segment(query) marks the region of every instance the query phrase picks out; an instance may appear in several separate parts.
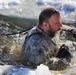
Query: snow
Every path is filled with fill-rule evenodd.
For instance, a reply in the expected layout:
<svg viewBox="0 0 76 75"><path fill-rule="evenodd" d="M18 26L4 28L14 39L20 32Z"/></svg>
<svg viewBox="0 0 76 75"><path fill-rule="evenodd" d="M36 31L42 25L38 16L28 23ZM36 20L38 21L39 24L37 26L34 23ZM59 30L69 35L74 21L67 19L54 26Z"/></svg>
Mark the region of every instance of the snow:
<svg viewBox="0 0 76 75"><path fill-rule="evenodd" d="M39 66L37 66L37 68L35 72L37 73L34 75L51 75L51 74L48 67L42 64Z"/></svg>
<svg viewBox="0 0 76 75"><path fill-rule="evenodd" d="M19 5L21 2L21 0L0 0L0 9L9 9L9 6Z"/></svg>
<svg viewBox="0 0 76 75"><path fill-rule="evenodd" d="M52 6L56 8L60 11L65 14L68 14L72 12L76 9L76 0L64 0L66 1L62 0L36 0L37 5L48 5ZM0 10L10 9L11 7L9 6L15 6L19 5L23 2L24 2L24 0L0 0ZM17 9L16 9L17 11L19 10ZM27 1L25 0L25 1L25 2ZM31 2L31 1L30 0L30 2ZM69 2L68 3L68 1L69 1ZM22 10L21 9L21 11L22 11Z"/></svg>
<svg viewBox="0 0 76 75"><path fill-rule="evenodd" d="M4 73L6 74L4 75L53 75L55 74L51 73L48 67L42 64L36 67L38 68L34 70L28 68L24 68L22 67L18 68L14 66L10 65L0 66L1 70L0 71L0 75Z"/></svg>
<svg viewBox="0 0 76 75"><path fill-rule="evenodd" d="M75 23L76 19L74 16L76 16L76 0L64 0L66 1L62 0L28 0L30 1L24 0L0 0L0 13L4 14L5 15L12 15L21 17L32 18L36 18L37 19L39 14L42 9L40 9L40 5L42 8L42 5L46 6L50 6L54 7L61 12L62 18L64 19L63 22L67 23L68 21L72 23ZM31 8L32 6L32 10ZM70 14L70 18L69 16Z"/></svg>
<svg viewBox="0 0 76 75"><path fill-rule="evenodd" d="M19 70L18 71L13 73L12 75L51 75L51 74L48 67L42 64L39 66L38 65L36 70L32 70L27 68L21 68L23 67L19 68ZM44 74L44 72L45 72L45 73Z"/></svg>
<svg viewBox="0 0 76 75"><path fill-rule="evenodd" d="M40 5L46 5L44 4L52 6L56 8L62 12L62 13L66 14L70 13L76 9L76 0L64 0L66 1L62 0L36 0L37 4ZM68 3L68 1L69 1L69 2Z"/></svg>
<svg viewBox="0 0 76 75"><path fill-rule="evenodd" d="M0 4L4 4L13 3L13 2L18 4L21 3L21 0L0 0Z"/></svg>
<svg viewBox="0 0 76 75"><path fill-rule="evenodd" d="M62 16L62 19L63 21L62 22L64 22L64 23L69 23L70 22L70 23L75 23L76 20L76 18L75 18L72 16L72 13L75 16L76 13L76 0L65 0L65 1L64 0L36 0L36 2L38 6L41 6L42 7L42 6L52 6L52 7L55 7L56 9L59 10ZM67 22L69 20L69 22ZM70 17L69 17L70 14ZM67 20L67 19L69 19Z"/></svg>
<svg viewBox="0 0 76 75"><path fill-rule="evenodd" d="M72 74L76 75L76 66L73 65L71 69L70 67L68 70L61 71L60 73L60 71L56 71L50 70L49 69L46 65L40 64L42 65L37 66L37 69L31 69L22 67L18 68L20 67L11 66L13 65L8 65L0 66L0 75L72 75Z"/></svg>

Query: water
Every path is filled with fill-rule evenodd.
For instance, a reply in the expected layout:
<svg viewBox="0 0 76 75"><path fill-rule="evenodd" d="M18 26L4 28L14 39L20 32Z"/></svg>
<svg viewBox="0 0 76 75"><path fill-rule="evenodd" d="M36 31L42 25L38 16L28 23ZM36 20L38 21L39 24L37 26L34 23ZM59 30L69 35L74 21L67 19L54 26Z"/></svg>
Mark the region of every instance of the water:
<svg viewBox="0 0 76 75"><path fill-rule="evenodd" d="M75 73L76 67L76 40L70 40L72 41L67 40L66 42L65 37L62 37L65 35L65 31L61 36L64 41L62 42L64 43L70 47L70 49L74 49L72 51L74 57L72 59L70 65L67 69L60 71L48 70L50 69L46 66L41 64L41 65L36 68L38 69L31 69L26 67L21 64L22 57L21 52L25 37L26 36L24 31L26 31L26 30L31 28L37 24L38 23L37 19L38 21L38 16L41 10L47 6L47 4L48 4L54 7L60 11L62 15L63 24L64 23L66 23L68 25L74 24L75 28L76 26L76 0L65 0L65 3L64 0L35 0L37 1L33 0L28 0L30 1L24 0L1 0L0 3L0 15L1 13L0 18L0 69L1 67L0 71L0 75L30 75L76 75L76 71ZM67 29L69 28L67 27L66 27ZM42 3L37 3L40 2ZM72 28L74 28L73 26ZM60 44L59 42L58 44Z"/></svg>

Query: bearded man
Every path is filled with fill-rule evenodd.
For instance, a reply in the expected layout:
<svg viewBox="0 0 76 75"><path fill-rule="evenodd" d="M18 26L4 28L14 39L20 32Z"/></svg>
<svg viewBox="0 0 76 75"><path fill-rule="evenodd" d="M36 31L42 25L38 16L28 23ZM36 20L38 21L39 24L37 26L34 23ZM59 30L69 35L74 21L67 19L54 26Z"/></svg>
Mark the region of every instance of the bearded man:
<svg viewBox="0 0 76 75"><path fill-rule="evenodd" d="M26 65L35 67L36 66L40 65L41 64L46 64L46 66L48 61L49 63L50 59L51 58L52 58L57 51L56 48L55 43L51 40L58 32L59 31L62 29L61 15L60 15L59 11L58 11L53 8L49 8L51 7L47 8L43 10L42 11L39 16L39 24L30 30L29 33L28 33L24 43L24 50L23 50L26 61Z"/></svg>

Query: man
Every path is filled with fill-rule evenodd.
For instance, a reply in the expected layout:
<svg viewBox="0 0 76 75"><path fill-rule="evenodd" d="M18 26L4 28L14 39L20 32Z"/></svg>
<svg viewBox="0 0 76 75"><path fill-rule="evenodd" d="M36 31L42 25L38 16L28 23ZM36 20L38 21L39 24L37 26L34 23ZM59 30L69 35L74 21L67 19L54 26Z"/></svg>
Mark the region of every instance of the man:
<svg viewBox="0 0 76 75"><path fill-rule="evenodd" d="M45 9L40 13L39 18L39 24L35 27L30 30L25 40L24 45L24 54L26 61L26 65L35 67L40 64L43 63L41 64L46 64L47 66L47 62L51 61L50 60L50 58L52 58L54 54L55 54L57 50L56 51L55 43L51 40L58 32L59 31L62 29L61 17L59 11L58 11L53 8L47 8Z"/></svg>

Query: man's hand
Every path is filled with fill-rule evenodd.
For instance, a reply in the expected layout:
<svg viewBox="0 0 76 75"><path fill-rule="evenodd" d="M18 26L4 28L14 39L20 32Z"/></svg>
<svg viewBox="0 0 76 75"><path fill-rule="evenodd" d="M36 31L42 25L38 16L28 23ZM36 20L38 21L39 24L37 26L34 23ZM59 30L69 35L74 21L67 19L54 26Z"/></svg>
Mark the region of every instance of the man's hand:
<svg viewBox="0 0 76 75"><path fill-rule="evenodd" d="M60 48L54 55L54 57L63 58L71 58L72 56L68 47L68 45L67 47L64 43Z"/></svg>

